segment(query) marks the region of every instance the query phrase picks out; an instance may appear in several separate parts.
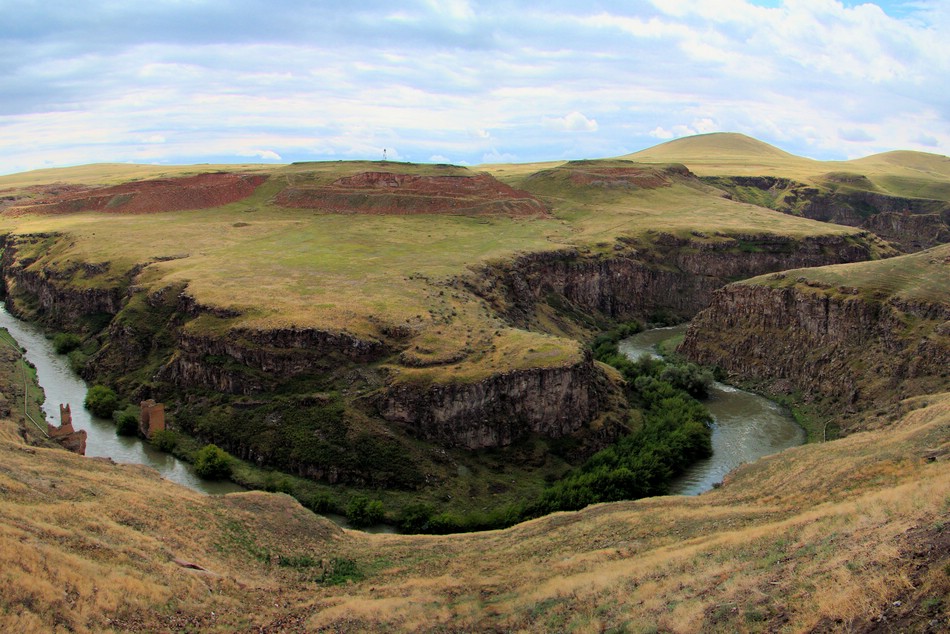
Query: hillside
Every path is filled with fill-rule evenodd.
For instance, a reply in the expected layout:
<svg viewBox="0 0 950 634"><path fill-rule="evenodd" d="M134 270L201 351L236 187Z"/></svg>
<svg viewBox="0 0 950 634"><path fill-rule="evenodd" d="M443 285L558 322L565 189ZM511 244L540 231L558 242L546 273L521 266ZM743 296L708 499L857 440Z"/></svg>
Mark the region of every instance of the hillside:
<svg viewBox="0 0 950 634"><path fill-rule="evenodd" d="M950 393L907 402L889 429L788 451L739 469L724 487L695 498L670 497L598 506L539 519L504 531L443 537L382 536L340 530L282 494L248 493L208 498L159 479L146 469L81 458L60 450L27 447L5 433L0 438L0 577L0 626L6 631L214 631L227 632L380 631L586 631L659 629L680 632L791 631L943 631L950 623L950 536L946 523L950 499Z"/></svg>
<svg viewBox="0 0 950 634"><path fill-rule="evenodd" d="M725 369L734 380L753 383L755 387L773 393L798 394L826 419L822 437L889 424L900 401L911 396L944 391L950 383L950 303L947 290L950 277L950 244L924 251L880 261L807 269L796 269L748 280L719 290L708 308L696 317L680 350L692 359Z"/></svg>
<svg viewBox="0 0 950 634"><path fill-rule="evenodd" d="M902 251L914 251L950 242L950 158L941 155L904 151L889 152L851 161L824 162L798 157L746 136L732 133L716 133L679 139L624 157L643 162L682 163L699 175L706 184L722 190L730 198L788 214L867 229L892 242Z"/></svg>

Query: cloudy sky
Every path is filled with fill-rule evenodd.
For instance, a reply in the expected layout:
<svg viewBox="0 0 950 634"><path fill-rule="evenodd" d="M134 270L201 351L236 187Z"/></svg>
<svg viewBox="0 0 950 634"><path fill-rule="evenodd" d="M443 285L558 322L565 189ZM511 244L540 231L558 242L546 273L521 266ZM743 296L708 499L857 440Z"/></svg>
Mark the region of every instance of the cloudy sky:
<svg viewBox="0 0 950 634"><path fill-rule="evenodd" d="M616 156L684 135L716 131L740 131L798 154L824 159L852 158L895 148L950 153L950 2L943 0L857 2L833 0L633 0L508 2L483 0L363 0L358 3L316 0L0 0L0 173L95 162L285 162L305 160L381 158L384 147L390 159L470 164Z"/></svg>

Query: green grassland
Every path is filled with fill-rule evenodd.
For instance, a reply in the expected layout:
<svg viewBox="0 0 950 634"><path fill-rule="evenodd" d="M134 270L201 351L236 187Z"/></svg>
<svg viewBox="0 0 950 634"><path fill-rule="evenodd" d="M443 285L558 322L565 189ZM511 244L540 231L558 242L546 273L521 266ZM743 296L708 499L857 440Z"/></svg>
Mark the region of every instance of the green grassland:
<svg viewBox="0 0 950 634"><path fill-rule="evenodd" d="M857 296L878 301L889 300L919 304L946 304L948 300L948 287L950 283L950 245L943 245L925 251L882 260L786 271L781 277L770 275L753 278L744 282L750 284L764 284L777 287L796 285L804 287L810 284L824 292L838 293L844 296Z"/></svg>

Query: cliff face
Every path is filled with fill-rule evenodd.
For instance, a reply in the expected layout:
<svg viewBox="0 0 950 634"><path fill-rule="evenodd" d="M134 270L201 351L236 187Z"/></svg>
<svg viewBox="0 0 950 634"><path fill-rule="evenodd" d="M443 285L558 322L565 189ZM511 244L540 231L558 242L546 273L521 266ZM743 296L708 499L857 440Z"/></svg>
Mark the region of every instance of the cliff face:
<svg viewBox="0 0 950 634"><path fill-rule="evenodd" d="M589 357L573 365L500 372L476 382L446 382L418 385L398 381L386 386L374 363L396 360L406 343L397 332L373 340L341 332L296 328L257 330L228 325L236 314L199 305L182 286L149 291L134 284L139 268L128 273L119 284L83 288L76 285L76 271L70 279L37 268L39 261L21 257L19 237L9 240L3 257L3 278L15 305L38 305L35 316L58 328L70 328L70 321L95 312L109 316L108 328L99 334L100 348L86 363L85 377L112 384L136 400L205 392L223 404L231 395L280 394L338 391L343 395L375 390L376 415L416 436L440 445L471 448L503 446L531 433L555 438L573 434L610 442L618 430L590 428L597 418L613 407L610 384ZM873 248L866 236L793 239L770 236L697 236L687 240L659 233L646 242L620 241L612 252L594 254L571 250L522 256L515 261L485 268L462 281L468 289L485 299L514 326L545 331L552 327L538 318L545 310L577 328L635 318L650 319L656 314L687 319L706 306L716 289L734 279L787 268L869 259Z"/></svg>
<svg viewBox="0 0 950 634"><path fill-rule="evenodd" d="M7 236L2 239L2 256L0 260L0 281L4 297L29 301L18 301L8 302L8 309L20 316L38 318L61 327L68 324L74 325L84 317L97 314L114 315L119 311L126 291L121 285L111 285L107 287L83 287L70 283L73 278L88 279L108 272L108 264L77 264L66 270L35 266L36 258L20 255L24 246L29 253L38 245L42 245L56 238L50 234L35 234L14 238Z"/></svg>
<svg viewBox="0 0 950 634"><path fill-rule="evenodd" d="M814 187L785 178L753 176L709 177L703 181L728 191L732 198L770 207L778 211L817 220L867 229L896 244L905 252L913 252L950 242L950 203L940 200L897 196L859 189L875 187L866 177L858 174L839 173L824 175L831 187ZM858 189L837 189L841 185Z"/></svg>
<svg viewBox="0 0 950 634"><path fill-rule="evenodd" d="M582 362L562 368L542 368L497 374L479 382L429 385L401 385L389 389L379 405L382 415L388 420L406 425L413 435L446 446L457 446L475 449L508 445L528 433L557 438L580 432L597 415L602 406L597 387L597 371L589 354Z"/></svg>
<svg viewBox="0 0 950 634"><path fill-rule="evenodd" d="M764 284L740 283L727 286L716 293L710 306L695 317L679 351L695 362L722 367L734 379L751 382L768 391L779 393L801 392L806 400L816 401L827 414L841 415L847 429L862 429L864 414L876 407L892 405L909 396L943 390L950 386L947 370L950 365L950 305L871 298L859 295L857 289L803 283L776 288Z"/></svg>
<svg viewBox="0 0 950 634"><path fill-rule="evenodd" d="M230 394L249 394L273 390L286 381L304 375L331 371L334 366L351 363L367 363L380 360L390 352L385 344L376 340L364 340L345 333L336 333L312 329L276 329L263 331L234 329L217 336L179 332L175 356L161 372L161 377L181 387L195 385Z"/></svg>
<svg viewBox="0 0 950 634"><path fill-rule="evenodd" d="M516 260L512 266L487 269L471 286L473 291L489 300L517 326L531 326L536 320L537 306L542 303L567 303L570 309L600 316L609 320L649 319L658 314L681 320L690 318L709 304L714 291L730 281L785 269L865 260L871 257L869 242L836 236L826 236L797 240L775 236L738 236L714 242L682 239L667 235L659 235L655 244L646 249L624 248L608 256L587 256L575 250L526 255Z"/></svg>

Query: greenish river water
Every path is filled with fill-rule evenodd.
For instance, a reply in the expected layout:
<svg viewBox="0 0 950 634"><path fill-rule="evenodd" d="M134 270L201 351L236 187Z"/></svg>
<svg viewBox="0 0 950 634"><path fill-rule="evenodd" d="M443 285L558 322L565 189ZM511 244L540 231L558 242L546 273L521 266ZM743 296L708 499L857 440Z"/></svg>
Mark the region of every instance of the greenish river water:
<svg viewBox="0 0 950 634"><path fill-rule="evenodd" d="M710 389L709 398L703 402L714 418L712 437L713 456L695 464L671 486L672 494L695 495L710 489L732 470L740 465L803 443L805 439L804 432L786 408L764 397L716 381ZM629 358L636 359L645 354L657 356L657 346L664 341L685 333L686 325L649 330L620 341L619 350Z"/></svg>
<svg viewBox="0 0 950 634"><path fill-rule="evenodd" d="M24 356L36 367L39 383L44 390L46 397L43 407L47 420L54 424L59 424L59 404L70 404L74 428L87 430L86 455L90 457L108 457L119 463L133 463L144 464L157 470L162 477L207 494L219 494L246 490L233 482L204 480L195 475L191 466L169 454L159 451L137 438L116 436L114 422L96 417L82 406L89 386L72 370L66 356L56 354L52 344L36 326L15 318L0 304L0 327L5 327L25 351Z"/></svg>

